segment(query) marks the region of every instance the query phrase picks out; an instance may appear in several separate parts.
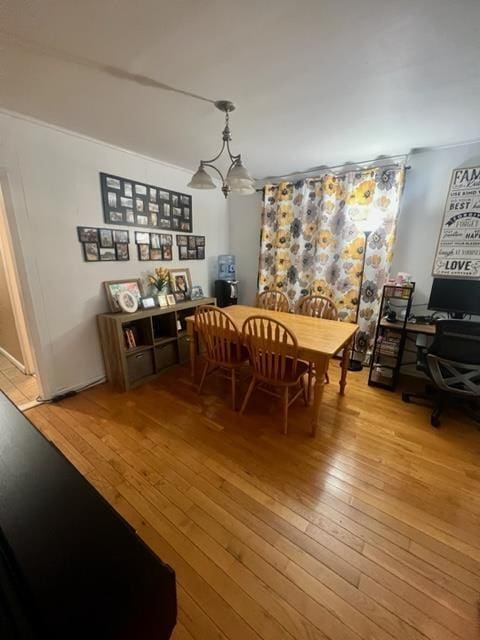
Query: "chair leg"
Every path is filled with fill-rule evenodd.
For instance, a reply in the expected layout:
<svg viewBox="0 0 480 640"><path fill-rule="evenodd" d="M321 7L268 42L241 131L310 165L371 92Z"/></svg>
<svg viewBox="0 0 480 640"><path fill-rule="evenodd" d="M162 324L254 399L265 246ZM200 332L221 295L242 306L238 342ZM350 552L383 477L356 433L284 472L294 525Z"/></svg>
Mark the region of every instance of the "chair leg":
<svg viewBox="0 0 480 640"><path fill-rule="evenodd" d="M288 387L285 387L283 395L283 434L287 436L288 428L288 415L289 395L289 391Z"/></svg>
<svg viewBox="0 0 480 640"><path fill-rule="evenodd" d="M253 376L249 386L242 405L240 411L242 415L249 401L256 384L256 380L255 376Z"/></svg>
<svg viewBox="0 0 480 640"><path fill-rule="evenodd" d="M236 369L232 368L231 373L231 386L232 408L235 412L236 408L236 379L235 370Z"/></svg>
<svg viewBox="0 0 480 640"><path fill-rule="evenodd" d="M305 384L305 380L303 376L302 377L300 380L300 384L302 389L304 402L305 406L308 406L309 404L309 397L307 393L307 387Z"/></svg>
<svg viewBox="0 0 480 640"><path fill-rule="evenodd" d="M209 366L209 362L206 362L203 369L198 389L198 393L201 393L208 372Z"/></svg>
<svg viewBox="0 0 480 640"><path fill-rule="evenodd" d="M329 384L330 380L329 381L328 369L325 373L325 383L328 384Z"/></svg>
<svg viewBox="0 0 480 640"><path fill-rule="evenodd" d="M309 400L311 397L312 390L313 372L313 364L309 362L308 379L308 390L307 395Z"/></svg>

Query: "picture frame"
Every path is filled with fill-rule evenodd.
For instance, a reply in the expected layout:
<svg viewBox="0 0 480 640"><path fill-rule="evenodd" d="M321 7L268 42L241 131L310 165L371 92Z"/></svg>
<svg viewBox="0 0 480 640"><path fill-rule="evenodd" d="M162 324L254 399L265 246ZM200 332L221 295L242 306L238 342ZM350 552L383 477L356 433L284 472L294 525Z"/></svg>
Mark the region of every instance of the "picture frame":
<svg viewBox="0 0 480 640"><path fill-rule="evenodd" d="M177 192L131 179L100 172L100 187L103 207L104 221L110 224L147 227L147 228L168 230L179 229L188 233L193 231L192 209L193 199L191 195Z"/></svg>
<svg viewBox="0 0 480 640"><path fill-rule="evenodd" d="M113 234L111 229L101 228L99 230L100 248L113 248Z"/></svg>
<svg viewBox="0 0 480 640"><path fill-rule="evenodd" d="M128 291L140 301L142 297L142 285L140 279L125 279L119 280L104 281L104 286L109 307L112 312L120 312L121 310L117 300L118 295L123 291Z"/></svg>
<svg viewBox="0 0 480 640"><path fill-rule="evenodd" d="M107 228L77 226L77 232L78 240L82 245L84 262L128 261L130 260L129 247L130 235L128 230L114 230Z"/></svg>
<svg viewBox="0 0 480 640"><path fill-rule="evenodd" d="M186 294L182 292L176 292L172 295L174 295L175 303L179 303L187 301L186 300Z"/></svg>
<svg viewBox="0 0 480 640"><path fill-rule="evenodd" d="M143 309L148 309L153 308L156 306L154 297L146 297L141 299L141 305Z"/></svg>
<svg viewBox="0 0 480 640"><path fill-rule="evenodd" d="M191 300L196 300L201 299L205 297L203 291L202 287L199 285L193 285L191 291Z"/></svg>
<svg viewBox="0 0 480 640"><path fill-rule="evenodd" d="M166 296L167 302L168 306L172 306L176 304L175 296L173 294L169 294Z"/></svg>
<svg viewBox="0 0 480 640"><path fill-rule="evenodd" d="M84 260L87 262L97 262L100 260L99 247L97 242L83 242Z"/></svg>
<svg viewBox="0 0 480 640"><path fill-rule="evenodd" d="M173 294L178 293L184 293L185 299L189 299L192 287L192 283L190 274L190 270L187 268L177 268L175 269L170 269L169 276L170 274L170 280L171 290Z"/></svg>
<svg viewBox="0 0 480 640"><path fill-rule="evenodd" d="M122 311L126 313L134 313L138 310L139 304L139 300L129 291L125 290L120 293L117 298L117 302Z"/></svg>
<svg viewBox="0 0 480 640"><path fill-rule="evenodd" d="M160 294L159 296L158 294L158 301L159 307L163 308L168 306L167 295Z"/></svg>
<svg viewBox="0 0 480 640"><path fill-rule="evenodd" d="M98 243L99 238L98 237L98 228L94 227L81 227L77 227L78 238L80 242L84 243L88 242L93 244L93 242Z"/></svg>
<svg viewBox="0 0 480 640"><path fill-rule="evenodd" d="M190 235L178 234L176 237L176 241L178 249L178 256L179 260L205 260L205 252L206 240L205 236Z"/></svg>

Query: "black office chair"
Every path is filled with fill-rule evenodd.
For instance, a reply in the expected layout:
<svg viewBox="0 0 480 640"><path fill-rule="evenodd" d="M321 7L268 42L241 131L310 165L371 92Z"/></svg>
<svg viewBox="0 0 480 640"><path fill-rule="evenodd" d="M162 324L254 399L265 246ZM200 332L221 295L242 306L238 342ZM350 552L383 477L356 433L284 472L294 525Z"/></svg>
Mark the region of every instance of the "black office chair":
<svg viewBox="0 0 480 640"><path fill-rule="evenodd" d="M436 335L430 347L419 354L417 368L424 371L434 385L424 393L414 393L406 392L402 394L402 398L406 403L414 399L428 400L434 405L430 421L432 426L440 427L440 417L445 401L449 396L466 401L469 414L480 423L480 322L474 322L458 320L443 320L436 323Z"/></svg>

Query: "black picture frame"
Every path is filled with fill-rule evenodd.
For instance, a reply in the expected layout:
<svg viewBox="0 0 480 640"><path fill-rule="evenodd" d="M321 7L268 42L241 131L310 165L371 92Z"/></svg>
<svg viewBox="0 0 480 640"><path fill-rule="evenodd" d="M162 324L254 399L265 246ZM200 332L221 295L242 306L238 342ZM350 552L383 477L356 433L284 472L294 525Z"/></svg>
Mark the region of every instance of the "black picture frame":
<svg viewBox="0 0 480 640"><path fill-rule="evenodd" d="M173 235L161 232L135 231L135 242L137 245L138 257L139 261L173 261Z"/></svg>
<svg viewBox="0 0 480 640"><path fill-rule="evenodd" d="M176 238L176 242L178 250L178 258L180 261L189 260L204 260L205 256L206 240L205 236L177 234Z"/></svg>
<svg viewBox="0 0 480 640"><path fill-rule="evenodd" d="M108 224L126 226L132 226L165 231L180 231L187 233L193 233L193 203L191 195L175 191L107 173L100 172L100 180L104 221Z"/></svg>
<svg viewBox="0 0 480 640"><path fill-rule="evenodd" d="M83 257L85 262L100 262L123 261L130 261L129 245L130 241L130 234L128 230L121 230L123 231L87 226L77 226L77 233L78 239L82 246ZM126 242L115 242L115 238L122 238ZM117 233L121 235L114 235Z"/></svg>

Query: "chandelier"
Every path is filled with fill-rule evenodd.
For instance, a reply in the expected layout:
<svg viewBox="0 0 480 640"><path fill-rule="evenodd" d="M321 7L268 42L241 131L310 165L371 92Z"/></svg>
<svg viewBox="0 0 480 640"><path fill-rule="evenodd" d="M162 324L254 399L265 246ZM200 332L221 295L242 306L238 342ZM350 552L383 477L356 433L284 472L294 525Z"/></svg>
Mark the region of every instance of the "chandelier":
<svg viewBox="0 0 480 640"><path fill-rule="evenodd" d="M213 158L209 160L201 160L198 169L187 186L196 189L215 189L216 187L210 175L206 170L206 166L212 169L219 175L222 182L221 189L226 199L231 191L243 195L251 194L255 192L254 181L242 163L241 154L233 155L230 149L230 143L232 139L229 124L229 113L235 110L235 104L229 101L221 100L214 103L216 108L225 113L225 127L222 133L222 146L218 154ZM225 177L221 172L213 163L220 158L226 148L230 160L230 164Z"/></svg>

